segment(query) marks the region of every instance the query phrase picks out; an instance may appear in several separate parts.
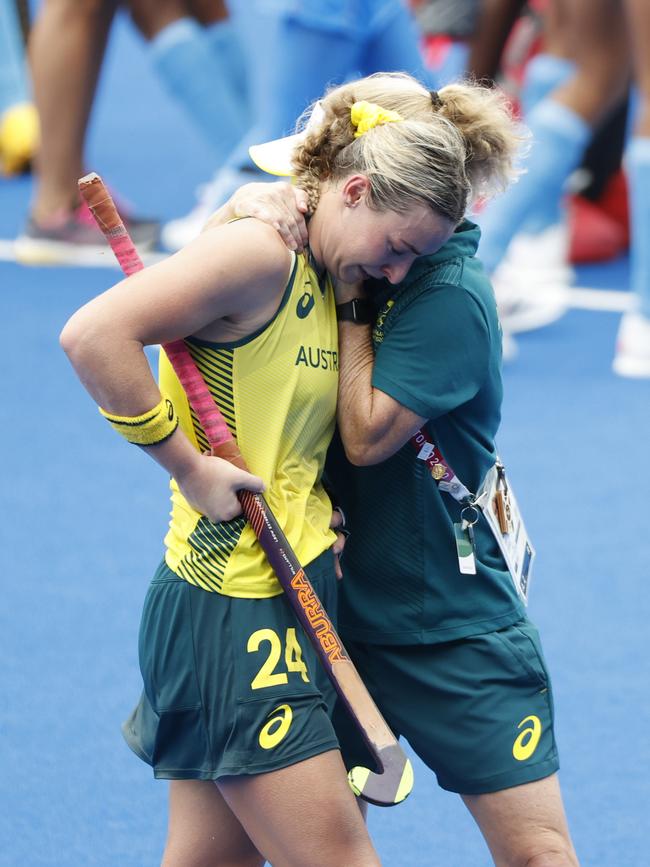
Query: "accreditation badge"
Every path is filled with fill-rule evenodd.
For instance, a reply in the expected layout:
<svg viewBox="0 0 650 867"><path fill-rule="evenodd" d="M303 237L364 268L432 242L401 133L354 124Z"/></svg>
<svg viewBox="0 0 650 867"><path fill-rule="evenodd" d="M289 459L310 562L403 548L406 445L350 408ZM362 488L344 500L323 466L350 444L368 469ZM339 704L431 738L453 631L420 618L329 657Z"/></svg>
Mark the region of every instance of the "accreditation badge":
<svg viewBox="0 0 650 867"><path fill-rule="evenodd" d="M528 605L528 594L535 552L525 527L516 498L506 477L503 465L497 462L488 472L476 497L475 505L480 507L499 546L518 594L525 604Z"/></svg>

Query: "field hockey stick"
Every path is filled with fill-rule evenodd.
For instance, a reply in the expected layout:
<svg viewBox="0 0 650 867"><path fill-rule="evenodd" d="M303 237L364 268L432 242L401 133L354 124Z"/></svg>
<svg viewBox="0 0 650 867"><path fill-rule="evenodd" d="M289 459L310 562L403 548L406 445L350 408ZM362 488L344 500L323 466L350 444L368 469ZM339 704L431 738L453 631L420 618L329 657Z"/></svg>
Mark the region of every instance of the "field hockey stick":
<svg viewBox="0 0 650 867"><path fill-rule="evenodd" d="M377 772L358 766L347 773L352 790L363 799L378 806L391 806L404 800L414 786L412 766L369 694L304 571L262 494L239 490L238 495L244 514L250 523L284 591L286 597L314 647L336 690L364 739L377 765ZM212 454L225 459L245 470L247 465L183 339L162 346L211 445ZM95 172L79 179L80 192L111 247L123 271L127 276L141 270L144 266L103 182Z"/></svg>

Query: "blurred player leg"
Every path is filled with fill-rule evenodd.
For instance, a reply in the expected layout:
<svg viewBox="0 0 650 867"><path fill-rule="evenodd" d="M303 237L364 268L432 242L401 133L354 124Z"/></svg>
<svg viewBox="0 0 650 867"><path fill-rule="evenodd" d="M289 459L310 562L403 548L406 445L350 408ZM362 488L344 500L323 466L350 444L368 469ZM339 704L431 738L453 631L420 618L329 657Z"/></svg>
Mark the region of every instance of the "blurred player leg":
<svg viewBox="0 0 650 867"><path fill-rule="evenodd" d="M0 170L6 174L15 174L27 168L33 158L38 139L38 118L31 99L24 40L17 9L14 0L5 0L0 6Z"/></svg>
<svg viewBox="0 0 650 867"><path fill-rule="evenodd" d="M217 161L221 162L239 139L248 124L248 109L241 97L243 88L240 81L235 85L235 76L241 74L241 63L233 70L232 56L238 52L237 37L224 6L220 1L202 4L215 10L208 30L190 15L188 4L181 0L128 0L134 22L149 43L153 65L169 93L181 105L212 147Z"/></svg>
<svg viewBox="0 0 650 867"><path fill-rule="evenodd" d="M359 71L361 50L360 35L353 21L349 21L349 8L339 9L340 3L330 4L319 2L302 11L293 13L288 3L272 6L262 3L252 11L248 3L232 3L233 16L244 40L250 69L251 107L255 122L233 150L226 163L215 175L211 182L200 190L197 205L187 216L170 222L163 228L162 239L164 246L171 250L179 249L197 235L211 214L242 184L252 180L270 180L269 175L261 175L250 162L248 146L279 137L293 129L297 118L324 90L328 83L341 83L350 72Z"/></svg>
<svg viewBox="0 0 650 867"><path fill-rule="evenodd" d="M367 5L368 14L367 35L364 46L362 61L364 75L382 71L405 71L420 79L431 87L435 85L434 77L424 64L420 44L420 32L415 19L401 0L368 0Z"/></svg>
<svg viewBox="0 0 650 867"><path fill-rule="evenodd" d="M36 162L37 176L31 215L22 234L16 241L15 250L18 260L30 264L72 262L103 255L106 245L89 212L79 202L77 179L85 173L84 156L85 138L108 36L116 7L114 0L45 0L34 23L29 47L35 99L41 126L41 142ZM127 215L129 229L137 245L143 250L150 249L157 241L158 224L154 221L136 219Z"/></svg>
<svg viewBox="0 0 650 867"><path fill-rule="evenodd" d="M478 80L488 79L493 81L497 78L505 45L513 29L525 6L525 0L484 0L473 5L477 6L471 31L468 35L468 72Z"/></svg>
<svg viewBox="0 0 650 867"><path fill-rule="evenodd" d="M650 11L646 0L626 0L625 7L629 25L634 60L635 78L639 93L639 99L633 136L627 150L626 163L629 184L631 211L631 244L630 251L631 273L631 288L635 296L635 311L624 315L618 334L614 368L615 372L623 376L650 378L650 248L647 241L650 236Z"/></svg>
<svg viewBox="0 0 650 867"><path fill-rule="evenodd" d="M230 14L227 4L210 0L188 0L188 4L193 16L203 25L206 38L212 50L218 56L242 111L245 111L245 126L249 127L252 120L249 103L250 96L248 79L249 75L248 64L240 32ZM215 14L215 6L225 10L225 16Z"/></svg>
<svg viewBox="0 0 650 867"><path fill-rule="evenodd" d="M73 209L78 202L77 179L84 174L84 150L85 136L109 31L116 6L115 2L98 0L46 0L33 26L30 44L30 55L35 97L41 123L43 143L38 159L39 184L32 212L35 219L44 222L61 212Z"/></svg>
<svg viewBox="0 0 650 867"><path fill-rule="evenodd" d="M505 327L514 331L540 326L554 320L564 310L564 295L569 280L565 273L567 250L560 259L557 274L541 273L538 268L512 269L511 262L527 261L512 246L508 260L497 272L519 227L525 224L527 232L534 233L539 248L547 241L553 251L557 252L558 209L567 179L578 164L594 128L620 100L625 91L627 79L627 38L616 0L577 0L564 7L566 33L580 34L580 42L573 42L577 68L572 78L535 106L527 120L532 136L532 148L525 164L526 173L504 196L491 203L478 220L482 228L481 255L489 271L493 273Z"/></svg>
<svg viewBox="0 0 650 867"><path fill-rule="evenodd" d="M174 251L196 236L211 214L242 184L250 180L269 179L256 171L249 158L248 149L250 145L274 139L292 131L297 118L329 84L341 83L346 77L381 70L408 70L427 78L419 51L417 30L409 12L400 0L368 0L356 7L341 0L320 0L297 9L289 1L274 4L260 3L252 11L249 3L231 2L232 12L245 41L249 60L252 111L256 121L230 155L225 165L200 192L198 204L188 216L166 224L162 234L163 245Z"/></svg>

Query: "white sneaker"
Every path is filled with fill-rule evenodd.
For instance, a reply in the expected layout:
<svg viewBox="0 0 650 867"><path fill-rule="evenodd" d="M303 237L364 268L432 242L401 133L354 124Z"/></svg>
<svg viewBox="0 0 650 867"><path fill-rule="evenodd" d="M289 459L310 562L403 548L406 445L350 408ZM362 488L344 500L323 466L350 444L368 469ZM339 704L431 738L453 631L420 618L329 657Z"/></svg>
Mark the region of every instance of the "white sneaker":
<svg viewBox="0 0 650 867"><path fill-rule="evenodd" d="M617 337L615 356L613 362L613 369L615 373L623 377L642 378L650 378L650 320L638 313L633 312L624 314L621 320Z"/></svg>
<svg viewBox="0 0 650 867"><path fill-rule="evenodd" d="M574 272L569 263L570 232L567 222L563 221L548 227L540 232L533 234L521 232L514 237L500 266L513 272L520 272L529 276L540 284L569 286L574 281Z"/></svg>
<svg viewBox="0 0 650 867"><path fill-rule="evenodd" d="M568 305L568 290L573 280L573 270L568 264L568 230L564 224L556 224L535 235L521 234L514 238L503 261L495 271L492 277L500 319L505 330L511 334L545 327L558 319L566 312Z"/></svg>
<svg viewBox="0 0 650 867"><path fill-rule="evenodd" d="M196 191L197 203L187 216L170 221L163 226L160 237L162 245L169 251L174 252L185 246L198 236L211 216L232 194L238 187L246 183L260 179L258 173L248 170L237 171L230 169L222 169L215 174L212 180L199 186Z"/></svg>
<svg viewBox="0 0 650 867"><path fill-rule="evenodd" d="M538 329L549 325L561 318L568 308L568 287L564 285L551 285L539 284L531 279L504 273L498 268L492 278L499 316L504 331L511 334Z"/></svg>

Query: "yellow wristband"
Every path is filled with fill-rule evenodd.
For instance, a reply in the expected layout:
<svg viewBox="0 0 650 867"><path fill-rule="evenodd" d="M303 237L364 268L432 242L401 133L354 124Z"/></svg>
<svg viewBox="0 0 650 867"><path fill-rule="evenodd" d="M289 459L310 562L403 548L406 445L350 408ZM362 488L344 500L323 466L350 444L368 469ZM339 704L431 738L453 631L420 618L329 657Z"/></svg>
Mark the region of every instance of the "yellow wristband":
<svg viewBox="0 0 650 867"><path fill-rule="evenodd" d="M131 443L145 446L157 444L165 440L175 431L178 424L178 419L171 401L163 396L159 404L144 414L132 417L116 415L105 411L99 406L99 411L109 422L115 430Z"/></svg>

